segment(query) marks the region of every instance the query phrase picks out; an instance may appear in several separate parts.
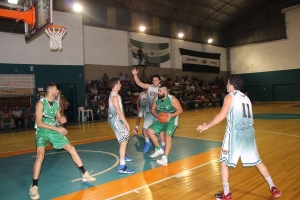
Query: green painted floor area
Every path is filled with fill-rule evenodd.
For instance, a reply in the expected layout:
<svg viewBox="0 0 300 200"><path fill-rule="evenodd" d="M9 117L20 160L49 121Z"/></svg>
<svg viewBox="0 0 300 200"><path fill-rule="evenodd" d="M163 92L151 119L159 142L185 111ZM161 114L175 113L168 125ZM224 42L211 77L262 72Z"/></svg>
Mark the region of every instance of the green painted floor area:
<svg viewBox="0 0 300 200"><path fill-rule="evenodd" d="M92 183L83 183L80 181L72 182L70 181L81 177L78 169L71 159L68 153L63 150L48 150L45 158L39 182L39 192L42 199L49 199L70 193L125 177L130 175L116 173L118 165L112 169L97 176L97 180ZM1 166L0 175L0 200L29 200L28 190L32 182L32 169L35 159L35 153L30 153L17 156L8 157L0 159ZM117 162L119 143L115 140L110 140L99 142L75 146L78 152L81 157L86 168L89 171L93 170L93 174L99 173L113 166ZM174 162L221 146L221 142L181 137L173 137L173 148L168 162ZM155 159L151 159L150 156L154 151L153 145L145 155L142 151L144 140L142 137L132 137L127 148L127 155L133 158L133 162L127 162L128 167L134 169L137 173L159 167Z"/></svg>

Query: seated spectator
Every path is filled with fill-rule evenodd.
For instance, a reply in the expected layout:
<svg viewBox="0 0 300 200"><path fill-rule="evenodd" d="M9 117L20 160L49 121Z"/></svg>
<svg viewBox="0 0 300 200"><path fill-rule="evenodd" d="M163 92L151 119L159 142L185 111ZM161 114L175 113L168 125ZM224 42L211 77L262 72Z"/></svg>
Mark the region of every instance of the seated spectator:
<svg viewBox="0 0 300 200"><path fill-rule="evenodd" d="M98 91L97 84L96 86L94 83L93 88L90 89L90 99L93 100L97 100L98 98L99 92Z"/></svg>
<svg viewBox="0 0 300 200"><path fill-rule="evenodd" d="M18 127L18 129L23 127L24 125L24 117L22 112L17 105L16 107L15 105L15 109L16 110L12 111L12 116L13 116L16 127L17 129ZM17 122L21 122L21 127L19 127L19 123Z"/></svg>
<svg viewBox="0 0 300 200"><path fill-rule="evenodd" d="M28 105L26 111L24 113L24 124L26 129L27 127L29 122L33 124L34 126L35 119L35 115L33 111L31 111L31 106Z"/></svg>
<svg viewBox="0 0 300 200"><path fill-rule="evenodd" d="M69 108L70 104L67 99L68 98L64 97L63 104L64 111L64 115L66 118L67 120L69 116L68 115Z"/></svg>
<svg viewBox="0 0 300 200"><path fill-rule="evenodd" d="M11 127L11 129L14 129L14 122L13 117L11 111L7 108L9 107L5 105L3 110L2 111L0 116L1 124L1 130L4 130L4 124L6 123L10 123Z"/></svg>
<svg viewBox="0 0 300 200"><path fill-rule="evenodd" d="M97 115L99 115L100 119L101 120L106 119L108 115L108 110L105 105L105 101L101 100L99 100L98 105Z"/></svg>

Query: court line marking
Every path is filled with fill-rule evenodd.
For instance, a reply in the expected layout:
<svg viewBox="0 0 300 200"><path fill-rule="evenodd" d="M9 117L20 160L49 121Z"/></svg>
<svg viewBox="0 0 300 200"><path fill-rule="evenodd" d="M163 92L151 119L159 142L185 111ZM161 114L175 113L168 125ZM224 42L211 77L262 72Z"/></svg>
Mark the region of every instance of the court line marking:
<svg viewBox="0 0 300 200"><path fill-rule="evenodd" d="M189 138L193 139L206 140L211 141L222 142L222 140L217 140L207 139L194 137L186 136L181 136L175 135L175 137Z"/></svg>
<svg viewBox="0 0 300 200"><path fill-rule="evenodd" d="M114 199L128 194L134 192L139 191L141 189L146 188L148 187L156 184L167 180L173 178L178 178L178 174L177 174L170 176L166 178L160 180L143 186L134 189L121 194L108 198L106 199L109 200ZM205 166L217 160L212 160L208 162L198 166L184 171L191 171L198 168Z"/></svg>
<svg viewBox="0 0 300 200"><path fill-rule="evenodd" d="M118 165L119 164L118 157L118 156L112 153L102 151L90 150L75 150L78 152L91 152L102 153L110 155L116 158L116 162L110 167L104 170L97 173L95 173L92 175L90 176L96 176L104 173L112 169ZM60 152L56 152L46 153L45 155L59 154L62 153L69 153L66 151L62 151ZM71 182L75 182L83 179L81 178L77 179L71 180ZM36 155L35 155L31 157L36 157Z"/></svg>

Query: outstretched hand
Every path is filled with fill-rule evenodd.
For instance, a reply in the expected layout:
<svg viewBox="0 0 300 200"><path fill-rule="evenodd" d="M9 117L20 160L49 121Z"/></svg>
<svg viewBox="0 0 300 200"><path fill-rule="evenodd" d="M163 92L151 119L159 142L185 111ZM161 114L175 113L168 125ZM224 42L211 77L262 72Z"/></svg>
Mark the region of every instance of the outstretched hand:
<svg viewBox="0 0 300 200"><path fill-rule="evenodd" d="M208 129L207 126L206 122L205 124L204 122L203 125L198 125L196 129L198 131L200 131L200 133L203 131Z"/></svg>
<svg viewBox="0 0 300 200"><path fill-rule="evenodd" d="M132 69L132 74L135 75L137 75L138 74L138 70L135 68Z"/></svg>

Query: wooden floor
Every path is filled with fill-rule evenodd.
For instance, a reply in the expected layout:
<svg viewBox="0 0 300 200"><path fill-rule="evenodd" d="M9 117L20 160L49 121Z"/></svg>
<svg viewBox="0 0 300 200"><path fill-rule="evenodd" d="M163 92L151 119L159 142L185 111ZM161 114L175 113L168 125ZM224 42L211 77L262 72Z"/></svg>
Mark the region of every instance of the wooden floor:
<svg viewBox="0 0 300 200"><path fill-rule="evenodd" d="M261 158L268 168L275 184L284 193L280 199L291 200L300 199L300 118L297 119L273 120L268 119L264 120L260 119L255 120L255 126L257 143ZM192 168L184 167L188 165L187 161L181 163L181 174L172 174L172 166L165 167L163 170L171 176L141 187L126 191L122 195L112 196L107 199L169 199L202 199L200 200L213 199L214 193L222 190L218 160L220 148L198 156L204 163ZM260 200L273 199L268 190L268 186L265 180L259 173L255 167L249 168L243 168L239 162L236 169L230 169L230 187L233 194L233 199ZM188 111L182 114L180 118L179 126L175 134L181 136L209 140L222 141L225 128L225 120L221 123L210 129L200 134L195 130L197 125L209 121L220 111L220 107ZM33 129L27 131L4 133L0 134L0 158L35 151L35 134ZM74 145L115 137L107 122L90 123L80 124L68 127L68 138ZM300 114L300 106L290 103L255 103L253 107L254 114L273 113L291 113ZM129 121L131 128L135 127L135 118L130 118ZM134 180L129 179L127 185L135 185ZM82 198L76 197L63 199L93 199L92 197L88 198ZM116 185L113 187L109 187L108 190L115 190L120 186ZM150 176L145 173L144 176Z"/></svg>

